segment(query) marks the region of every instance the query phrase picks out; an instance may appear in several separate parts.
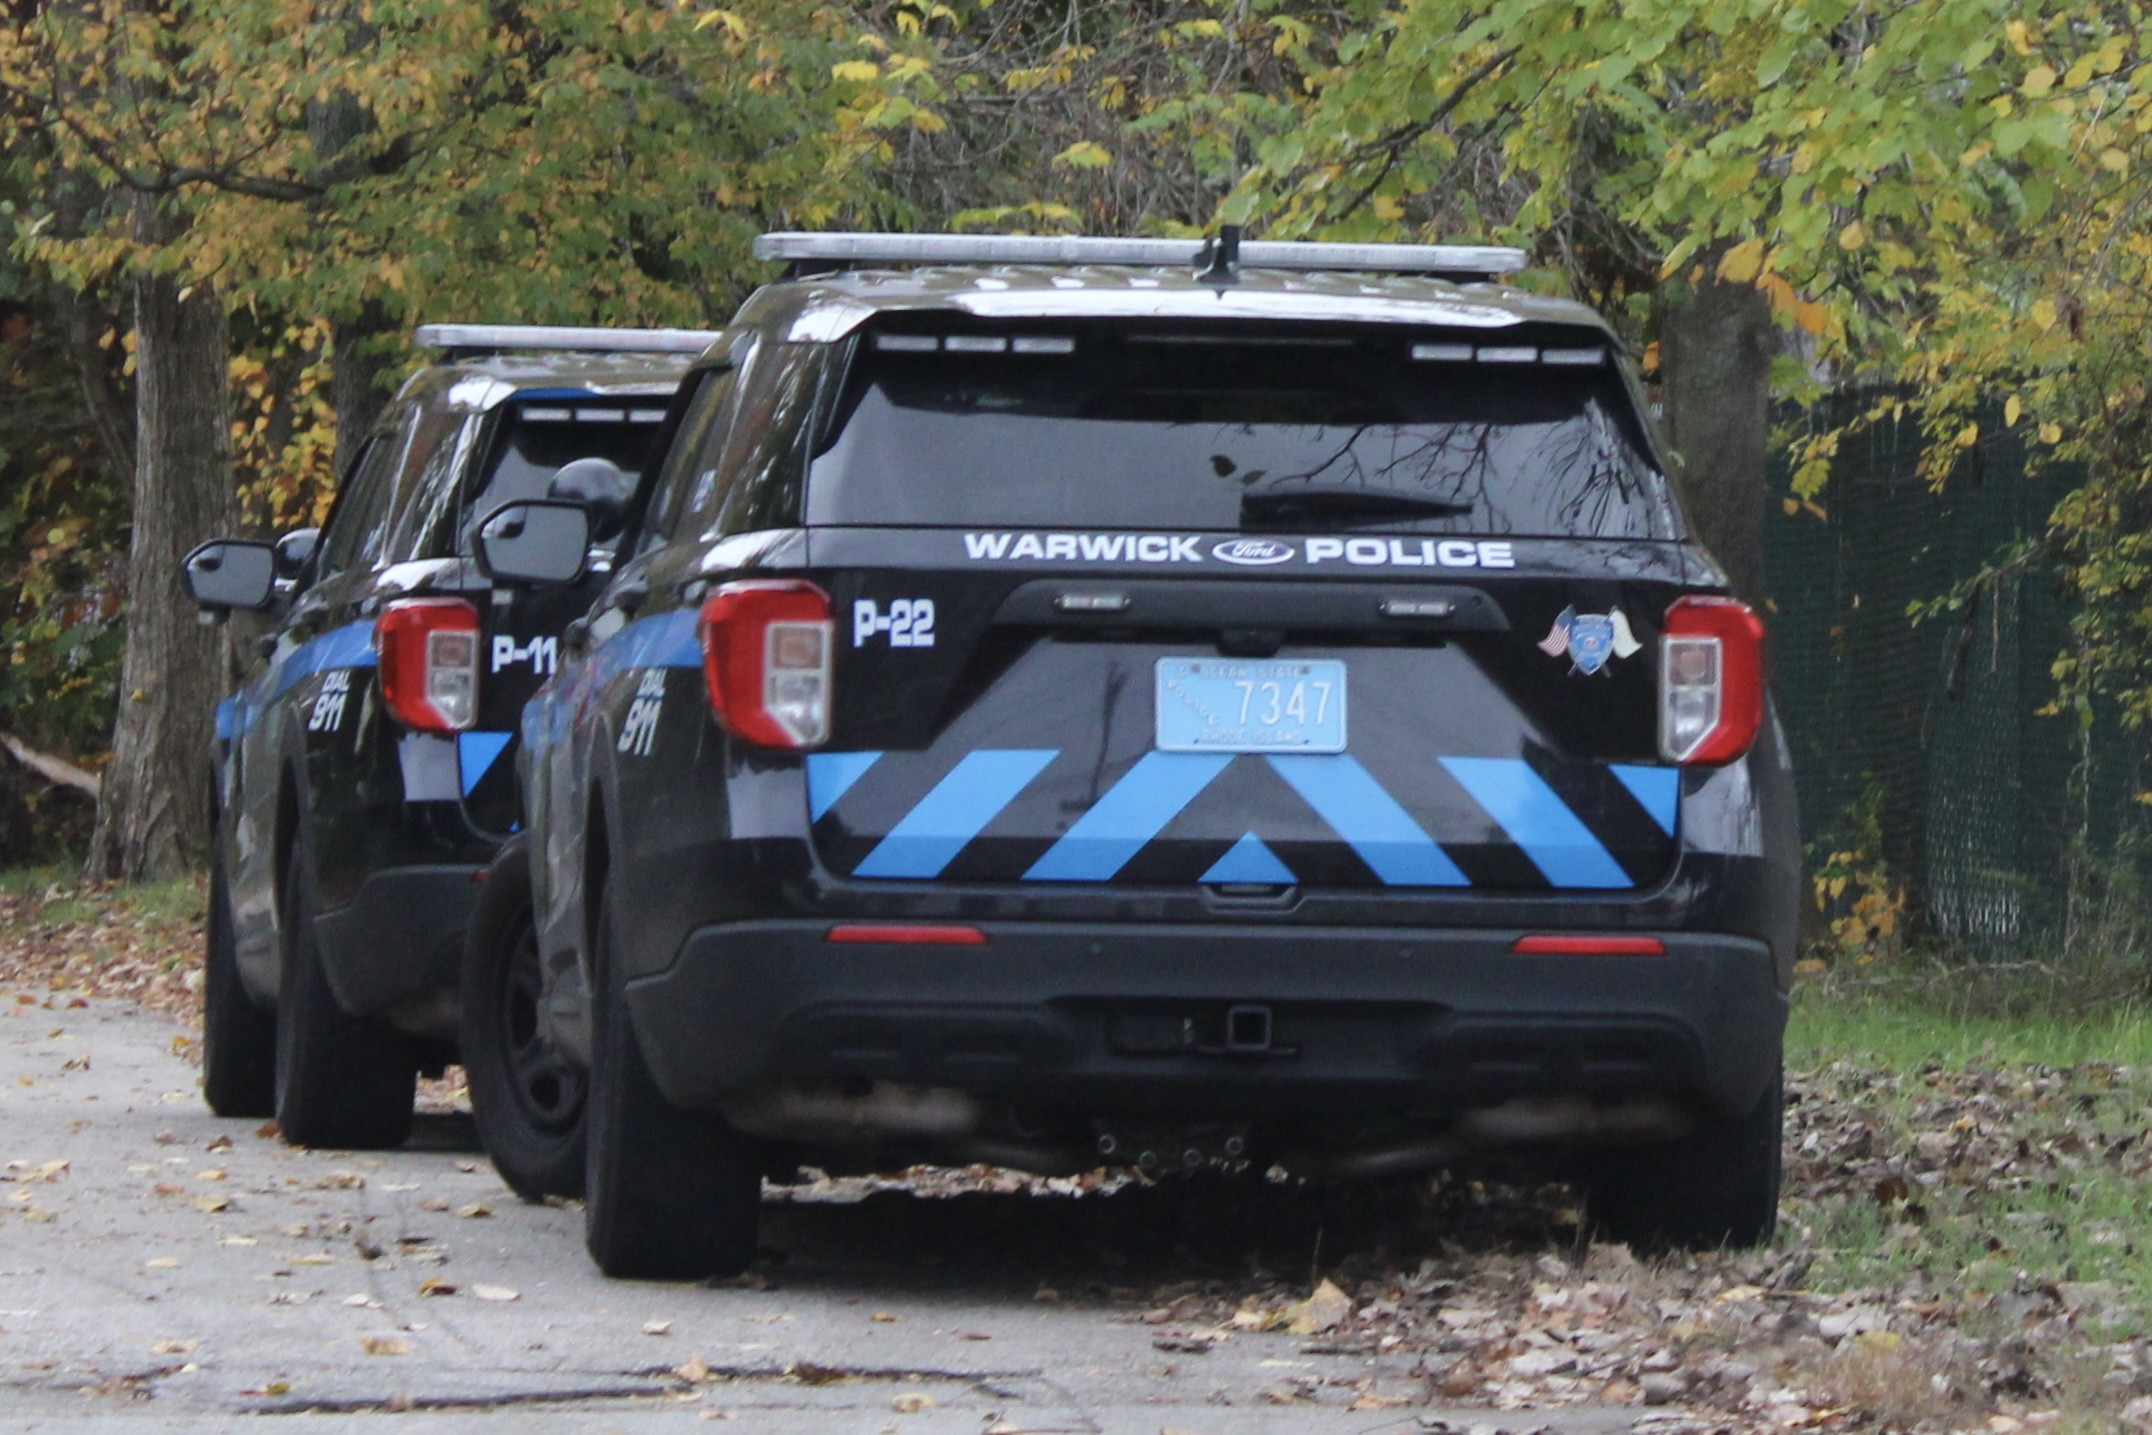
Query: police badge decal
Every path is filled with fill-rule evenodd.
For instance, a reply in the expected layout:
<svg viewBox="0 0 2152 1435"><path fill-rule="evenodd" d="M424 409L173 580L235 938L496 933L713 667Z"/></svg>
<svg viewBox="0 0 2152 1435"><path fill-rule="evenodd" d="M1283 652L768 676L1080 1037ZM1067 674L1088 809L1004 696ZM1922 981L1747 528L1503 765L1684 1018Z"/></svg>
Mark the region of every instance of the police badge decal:
<svg viewBox="0 0 2152 1435"><path fill-rule="evenodd" d="M1557 616L1547 637L1535 645L1552 657L1568 656L1572 662L1572 670L1588 676L1603 671L1611 658L1629 658L1643 646L1634 636L1625 615L1617 606L1602 614L1580 614L1570 605Z"/></svg>

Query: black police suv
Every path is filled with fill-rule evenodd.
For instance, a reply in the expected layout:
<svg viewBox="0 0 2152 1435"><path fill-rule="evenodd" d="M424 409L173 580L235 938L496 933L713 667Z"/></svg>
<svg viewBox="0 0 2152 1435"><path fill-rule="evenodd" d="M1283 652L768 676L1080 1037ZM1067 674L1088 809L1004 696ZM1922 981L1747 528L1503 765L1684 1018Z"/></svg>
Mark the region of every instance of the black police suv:
<svg viewBox="0 0 2152 1435"><path fill-rule="evenodd" d="M1767 694L1762 626L1687 531L1634 379L1593 311L1486 282L1523 261L1517 251L1248 242L860 235L765 235L757 253L788 262L685 378L612 571L524 720L528 864L545 1040L587 1076L587 1246L611 1275L681 1277L738 1269L752 1254L760 1178L806 1159L837 1170L974 1159L1051 1172L1124 1162L1151 1171L1238 1162L1329 1180L1432 1167L1489 1150L1558 1153L1604 1227L1642 1242L1749 1245L1772 1232L1779 1178L1780 1061L1799 887L1792 775ZM488 561L531 581L579 574L581 541L566 513L556 542L505 542Z"/></svg>
<svg viewBox="0 0 2152 1435"><path fill-rule="evenodd" d="M210 615L255 608L275 615L241 687L219 707L213 771L216 828L206 969L205 1096L221 1115L272 1115L292 1143L362 1148L399 1145L411 1126L415 1075L455 1057L458 975L479 874L522 817L513 756L522 705L557 665L560 630L588 606L647 452L692 353L708 347L710 333L444 325L419 329L419 344L449 352L405 384L345 475L324 529L288 533L274 544L218 539L187 557L188 587ZM483 517L509 501L548 496L575 506L598 553L585 588L519 589L491 580L473 556L473 533ZM579 1109L579 1087L559 1092Z"/></svg>

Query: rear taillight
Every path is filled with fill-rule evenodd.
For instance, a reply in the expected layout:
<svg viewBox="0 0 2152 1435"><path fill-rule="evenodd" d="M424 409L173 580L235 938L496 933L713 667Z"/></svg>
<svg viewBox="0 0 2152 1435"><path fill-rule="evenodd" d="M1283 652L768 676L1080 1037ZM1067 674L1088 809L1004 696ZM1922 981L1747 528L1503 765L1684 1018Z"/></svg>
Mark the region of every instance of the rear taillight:
<svg viewBox="0 0 2152 1435"><path fill-rule="evenodd" d="M719 586L702 605L699 628L709 700L719 725L744 741L768 747L807 749L823 744L829 733L832 696L833 627L829 599L821 589L801 580L747 580Z"/></svg>
<svg viewBox="0 0 2152 1435"><path fill-rule="evenodd" d="M1728 597L1692 596L1679 599L1667 611L1661 639L1660 752L1667 761L1685 764L1715 764L1731 761L1746 752L1759 731L1764 711L1762 648L1764 629L1759 617L1745 604Z"/></svg>
<svg viewBox="0 0 2152 1435"><path fill-rule="evenodd" d="M416 730L450 733L471 729L477 717L480 614L471 603L454 598L418 598L391 603L377 620L374 637L382 697L394 718Z"/></svg>

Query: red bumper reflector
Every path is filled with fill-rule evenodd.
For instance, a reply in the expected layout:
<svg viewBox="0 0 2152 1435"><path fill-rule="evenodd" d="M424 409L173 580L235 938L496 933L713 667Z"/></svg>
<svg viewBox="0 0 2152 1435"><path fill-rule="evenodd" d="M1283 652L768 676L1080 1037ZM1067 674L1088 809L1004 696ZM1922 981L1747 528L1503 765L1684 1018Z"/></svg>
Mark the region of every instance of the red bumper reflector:
<svg viewBox="0 0 2152 1435"><path fill-rule="evenodd" d="M1513 954L1546 955L1665 955L1665 943L1658 937L1594 935L1532 935L1519 938L1511 948Z"/></svg>
<svg viewBox="0 0 2152 1435"><path fill-rule="evenodd" d="M979 946L987 943L986 933L976 927L952 925L873 924L845 924L832 927L827 936L827 942L845 944L893 944Z"/></svg>

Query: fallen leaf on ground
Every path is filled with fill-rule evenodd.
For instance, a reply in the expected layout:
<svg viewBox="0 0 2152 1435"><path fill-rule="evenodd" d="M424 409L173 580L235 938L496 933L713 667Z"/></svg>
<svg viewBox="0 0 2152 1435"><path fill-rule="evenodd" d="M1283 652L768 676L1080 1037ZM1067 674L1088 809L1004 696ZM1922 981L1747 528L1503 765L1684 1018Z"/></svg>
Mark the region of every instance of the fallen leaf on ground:
<svg viewBox="0 0 2152 1435"><path fill-rule="evenodd" d="M178 1268L181 1263L177 1258L169 1257L158 1257L145 1261L145 1268L162 1270Z"/></svg>
<svg viewBox="0 0 2152 1435"><path fill-rule="evenodd" d="M231 1200L221 1195L210 1194L195 1197L190 1203L196 1209L209 1213L221 1212L230 1208Z"/></svg>
<svg viewBox="0 0 2152 1435"><path fill-rule="evenodd" d="M483 1284L476 1284L471 1287L471 1293L479 1300L493 1302L517 1301L521 1294L515 1289L499 1285Z"/></svg>
<svg viewBox="0 0 2152 1435"><path fill-rule="evenodd" d="M408 1342L399 1338L375 1335L361 1338L361 1344L368 1354L379 1356L400 1356L408 1354L410 1349Z"/></svg>
<svg viewBox="0 0 2152 1435"><path fill-rule="evenodd" d="M672 1327L672 1322L667 1320L651 1320L643 1323L641 1327L642 1334L653 1336L664 1336L670 1334Z"/></svg>
<svg viewBox="0 0 2152 1435"><path fill-rule="evenodd" d="M191 1352L199 1347L200 1341L195 1339L164 1339L153 1342L151 1349L154 1354L182 1354Z"/></svg>
<svg viewBox="0 0 2152 1435"><path fill-rule="evenodd" d="M708 1383L714 1378L710 1368L698 1354L691 1355L688 1359L672 1369L672 1374L678 1379L695 1384Z"/></svg>
<svg viewBox="0 0 2152 1435"><path fill-rule="evenodd" d="M1283 1312L1288 1333L1296 1335L1318 1334L1333 1329L1352 1313L1352 1300L1333 1282L1325 1277L1308 1299L1290 1306Z"/></svg>
<svg viewBox="0 0 2152 1435"><path fill-rule="evenodd" d="M460 1288L457 1284L435 1277L428 1277L418 1288L419 1295L423 1297L443 1297L456 1295Z"/></svg>
<svg viewBox="0 0 2152 1435"><path fill-rule="evenodd" d="M921 1392L903 1392L892 1398L892 1408L900 1414L915 1414L933 1408L935 1403L931 1396Z"/></svg>
<svg viewBox="0 0 2152 1435"><path fill-rule="evenodd" d="M481 1203L474 1203L455 1208L454 1214L464 1219L478 1219L491 1217L493 1213L491 1208Z"/></svg>

